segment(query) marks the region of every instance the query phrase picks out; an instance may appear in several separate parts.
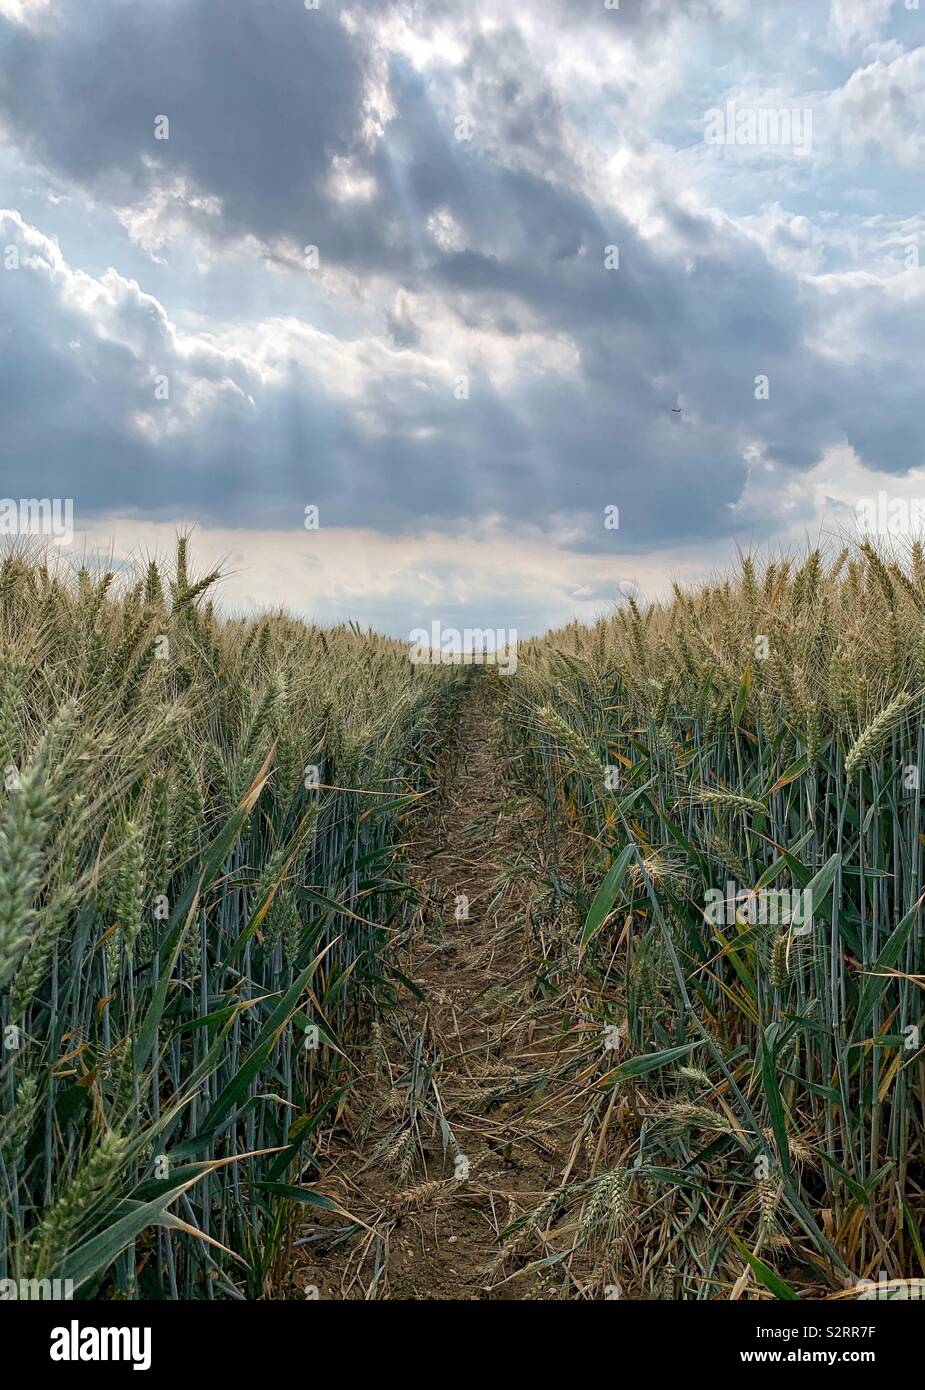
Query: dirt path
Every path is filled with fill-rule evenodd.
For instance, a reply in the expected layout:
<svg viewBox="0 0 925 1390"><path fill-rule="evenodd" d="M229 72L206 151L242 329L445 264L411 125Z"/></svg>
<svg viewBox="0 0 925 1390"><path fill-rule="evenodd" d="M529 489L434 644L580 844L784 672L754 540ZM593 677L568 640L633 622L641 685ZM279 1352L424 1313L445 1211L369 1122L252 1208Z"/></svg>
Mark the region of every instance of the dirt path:
<svg viewBox="0 0 925 1390"><path fill-rule="evenodd" d="M574 1130L557 1130L554 1112L536 1101L556 1044L553 1027L533 998L535 968L525 956L525 932L505 867L517 855L517 831L505 784L497 714L489 682L475 680L462 706L457 748L420 830L415 867L428 899L402 967L424 995L376 1027L370 1076L353 1097L320 1185L367 1225L365 1233L339 1243L311 1238L303 1244L301 1278L318 1286L321 1298L458 1299L522 1299L551 1297L550 1281L563 1275L529 1269L515 1257L523 1235L501 1236L506 1227L540 1205L562 1176Z"/></svg>

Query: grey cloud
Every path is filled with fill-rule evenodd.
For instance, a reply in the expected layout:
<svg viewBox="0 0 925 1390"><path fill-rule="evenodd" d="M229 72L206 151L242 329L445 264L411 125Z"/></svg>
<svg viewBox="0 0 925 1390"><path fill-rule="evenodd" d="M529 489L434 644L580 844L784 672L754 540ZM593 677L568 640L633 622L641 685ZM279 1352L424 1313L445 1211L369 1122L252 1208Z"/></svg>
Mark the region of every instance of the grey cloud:
<svg viewBox="0 0 925 1390"><path fill-rule="evenodd" d="M596 207L570 180L562 111L513 25L491 42L476 38L461 71L490 130L485 142L456 142L432 85L400 58L386 68L395 115L378 143L363 140L364 88L373 63L362 28L352 37L327 7L307 13L299 0L257 7L252 0L172 0L154 7L82 0L59 5L35 32L0 23L7 72L0 108L26 153L116 205L138 200L179 174L223 204L215 235L317 243L327 261L389 286L435 297L457 322L505 336L513 349L527 332L558 335L576 348L578 371L523 370L502 393L480 369L470 368L470 399L458 402L445 382L386 372L366 382L359 404L327 391L309 364L293 359L282 381L264 382L240 359L177 351L163 318L126 292L111 311L124 345L99 338L87 317L35 271L4 282L7 338L14 366L1 383L9 487L76 495L82 506L257 525L298 526L304 504L318 503L326 523L365 524L393 531L496 511L511 521L557 526L565 515L578 523L573 549L602 550L614 544L600 522L605 505L621 507L620 549L729 533L747 476L744 450L754 444L785 471L808 469L830 445L849 441L872 467L899 472L917 462L917 391L909 368L922 334L908 309L881 301L869 314L883 329L878 367L848 364L810 347L828 307L741 232L668 202L657 209L669 227L665 241L641 238L626 219ZM708 16L709 4L631 3L608 15L596 4L559 7L562 24L620 23L641 47L662 40L677 15ZM399 296L376 319L398 351L419 349L427 329ZM339 203L326 187L336 157L376 181L371 198ZM175 428L161 430L152 401L151 364L172 374ZM429 217L445 208L458 228L464 249L441 247L427 231ZM188 403L203 380L215 389L197 415ZM602 253L610 242L620 247L620 271L605 271ZM154 115L170 116L170 141L153 140ZM770 401L755 401L754 376L770 377ZM155 432L138 427L138 415L155 417Z"/></svg>
<svg viewBox="0 0 925 1390"><path fill-rule="evenodd" d="M158 4L119 4L109 0L60 0L38 28L23 28L0 20L6 78L0 97L0 109L29 153L116 203L130 202L179 175L187 175L201 191L222 198L224 234L252 233L269 238L285 235L318 243L320 232L349 246L359 235L324 195L322 186L335 156L346 157L360 146L364 68L363 52L326 5L311 13L297 0L255 6L251 0L164 0ZM155 117L169 117L169 140L155 140Z"/></svg>

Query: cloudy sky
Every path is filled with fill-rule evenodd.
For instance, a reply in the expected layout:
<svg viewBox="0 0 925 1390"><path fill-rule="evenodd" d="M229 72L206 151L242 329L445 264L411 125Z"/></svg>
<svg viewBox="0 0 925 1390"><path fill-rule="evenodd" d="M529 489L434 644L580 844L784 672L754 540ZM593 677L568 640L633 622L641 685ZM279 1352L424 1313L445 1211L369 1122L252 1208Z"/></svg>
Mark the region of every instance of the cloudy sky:
<svg viewBox="0 0 925 1390"><path fill-rule="evenodd" d="M280 603L327 621L350 616L404 636L421 622L515 627L523 634L601 611L634 585L648 596L726 564L738 544L785 544L851 522L859 495L925 495L922 442L925 298L925 0L896 0L556 0L358 0L79 0L0 0L0 344L0 493L74 497L78 548L111 548L117 561L168 547L178 524L195 524L201 565L225 557L229 606ZM715 143L716 111L734 101L744 141L750 112L793 113L789 143ZM306 530L306 507L318 507L319 528Z"/></svg>

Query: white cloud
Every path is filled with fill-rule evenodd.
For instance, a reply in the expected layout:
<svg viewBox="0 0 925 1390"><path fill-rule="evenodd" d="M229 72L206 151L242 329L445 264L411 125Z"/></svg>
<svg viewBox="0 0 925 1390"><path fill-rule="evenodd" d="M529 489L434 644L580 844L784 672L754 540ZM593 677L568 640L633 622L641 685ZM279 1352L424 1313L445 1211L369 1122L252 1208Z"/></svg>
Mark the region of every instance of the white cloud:
<svg viewBox="0 0 925 1390"><path fill-rule="evenodd" d="M827 126L833 141L843 153L886 159L899 165L920 168L925 157L925 46L886 60L882 58L854 71L844 85L831 94L827 102Z"/></svg>
<svg viewBox="0 0 925 1390"><path fill-rule="evenodd" d="M49 7L50 0L0 0L0 15L14 22L27 25L36 22Z"/></svg>
<svg viewBox="0 0 925 1390"><path fill-rule="evenodd" d="M784 269L800 275L813 276L824 264L827 239L822 229L804 215L791 213L776 201L763 208L759 214L736 218L738 225L757 241L771 261Z"/></svg>
<svg viewBox="0 0 925 1390"><path fill-rule="evenodd" d="M853 46L867 44L877 37L889 19L893 0L831 0L829 19L829 35L838 48L846 50Z"/></svg>
<svg viewBox="0 0 925 1390"><path fill-rule="evenodd" d="M339 202L365 202L373 198L376 192L376 183L374 178L356 167L353 161L338 155L333 161L328 182L328 188L332 197Z"/></svg>
<svg viewBox="0 0 925 1390"><path fill-rule="evenodd" d="M189 245L192 237L201 267L207 265L214 255L213 244L208 234L209 223L215 224L222 214L222 202L217 196L199 194L187 178L178 176L166 183L154 186L146 197L136 204L115 208L115 213L131 239L159 263L165 263L160 253L173 244Z"/></svg>
<svg viewBox="0 0 925 1390"><path fill-rule="evenodd" d="M323 514L319 530L264 531L197 527L192 537L191 556L202 571L221 564L227 575L218 593L227 612L283 606L302 616L329 623L353 619L403 637L426 616L451 621L465 610L468 625L515 626L524 637L577 615L591 620L614 606L626 592L640 592L647 600L668 595L673 578L692 583L716 564L717 548L708 545L631 556L621 553L617 543L612 554L583 555L551 546L547 538L527 531L520 535L467 526L449 533L434 531L411 537L388 537L367 528L325 527ZM112 555L121 563L156 553L169 558L183 521L157 523L112 514L75 533L74 553ZM730 543L723 553L734 554Z"/></svg>

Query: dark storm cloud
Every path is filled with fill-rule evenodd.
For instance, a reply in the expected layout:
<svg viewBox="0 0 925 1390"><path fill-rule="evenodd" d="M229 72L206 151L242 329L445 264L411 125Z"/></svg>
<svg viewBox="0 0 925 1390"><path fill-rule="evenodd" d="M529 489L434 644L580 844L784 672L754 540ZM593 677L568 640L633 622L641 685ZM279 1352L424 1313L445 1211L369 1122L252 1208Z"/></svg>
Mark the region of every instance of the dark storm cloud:
<svg viewBox="0 0 925 1390"><path fill-rule="evenodd" d="M766 328L770 350L748 363L701 334L646 334L644 324L684 302L670 284L662 285L663 302L637 302L638 330L613 332L601 315L583 331L583 373L576 379L547 372L501 395L483 373L472 373L469 400L457 401L446 382L431 382L416 390L407 377L375 377L364 396L363 417L377 422L371 430L349 403L331 397L311 369L294 361L283 379L263 383L237 358L216 360L203 348L176 352L166 326L124 281L110 295L102 328L144 344L144 350L87 335L88 312L68 308L59 283L26 266L6 279L11 370L0 385L0 407L6 422L5 491L35 491L75 496L80 511L136 510L150 516L192 515L235 524L301 526L304 505L318 504L326 524L372 524L393 531L428 520L447 523L495 511L517 522L551 523L563 512L589 518L571 545L579 549L605 548L611 541L601 525L605 506L620 506L622 548L633 549L675 537L722 533L745 480L745 469L735 445L736 431L766 432L778 461L791 467L805 462L817 395L788 362L793 343L786 327ZM719 335L743 313L734 296L713 293ZM186 409L194 387L206 379L216 390L201 419ZM771 376L771 401L755 402L751 369L757 364ZM153 392L154 366L171 378L170 403L156 403ZM785 435L795 408L801 428ZM155 424L156 437L148 437L138 419ZM685 402L680 420L671 410L676 398ZM698 316L688 305L680 327Z"/></svg>
<svg viewBox="0 0 925 1390"><path fill-rule="evenodd" d="M899 472L910 466L919 432L912 372L898 365L915 339L910 315L893 305L884 361L849 365L810 347L821 324L813 297L739 230L665 202L665 237L642 238L625 218L595 206L570 164L562 109L514 26L474 39L458 74L485 128L476 140L460 142L432 84L403 59L373 54L365 27L347 32L334 5L308 12L300 0L170 0L156 5L64 0L31 29L0 22L4 69L0 111L24 154L116 206L136 203L182 176L195 192L221 200L222 215L207 222L218 243L252 235L272 251L281 241L319 245L323 262L437 301L448 319L504 337L514 351L536 334L571 345L577 365L520 371L502 393L481 369L468 367L469 400L457 401L446 379L422 380L408 370L369 375L359 400L326 389L322 375L295 353L282 376L263 378L243 356L178 345L168 325L123 282L114 288L104 324L59 277L28 268L4 279L4 339L14 364L0 384L7 453L4 489L74 495L80 506L255 525L299 525L304 504L319 504L328 523L370 524L387 530L496 512L515 522L551 523L564 513L582 520L572 545L589 550L610 544L600 521L605 505L619 505L624 548L728 533L746 478L745 449L754 445L785 470L806 470L832 445L848 441L872 467ZM595 41L595 26L617 22L641 47L663 41L679 15L708 16L710 4L627 1L610 14L597 1L559 6L560 17ZM379 320L397 354L417 350L426 326L399 300ZM364 138L367 83L386 78L393 113L380 139ZM370 197L343 201L330 194L336 160L372 184ZM438 213L452 219L461 249L434 239L429 224ZM170 409L152 404L153 370L172 377ZM170 141L154 140L154 118L169 116ZM620 270L604 269L604 247L619 246ZM759 373L769 378L769 400L754 396ZM437 4L418 10L433 22Z"/></svg>
<svg viewBox="0 0 925 1390"><path fill-rule="evenodd" d="M116 0L60 0L33 29L0 20L6 80L0 90L0 111L28 154L116 204L139 200L182 174L199 192L221 199L223 215L213 230L223 238L250 233L270 243L281 237L318 245L336 263L409 273L421 265L423 230L433 210L446 206L479 242L504 255L509 217L517 240L528 227L543 237L556 258L569 259L595 221L593 211L563 186L520 175L508 165L520 147L542 155L544 175L567 172L558 103L514 25L488 38L476 32L461 75L481 123L496 127L492 157L456 139L446 113L435 110L427 82L402 59L390 64L389 89L395 110L382 139L370 145L362 137L365 83L373 68L368 39L344 29L336 0L308 12L300 0L163 0L158 5L124 4ZM661 35L684 6L625 0L619 12L561 6L561 23L620 24L620 33ZM330 196L327 180L336 159L351 160L355 175L375 178L376 194L367 201L342 205ZM157 115L169 117L169 140L154 139Z"/></svg>
<svg viewBox="0 0 925 1390"><path fill-rule="evenodd" d="M0 22L7 79L0 93L0 109L31 155L115 202L127 203L183 174L200 190L223 200L222 235L290 236L317 244L322 235L358 253L368 232L339 216L321 188L335 157L349 157L359 140L364 74L363 54L327 6L309 13L299 0L257 5L251 0L163 0L157 4L124 4L109 0L62 0L33 30ZM155 139L155 118L169 118L169 139Z"/></svg>

